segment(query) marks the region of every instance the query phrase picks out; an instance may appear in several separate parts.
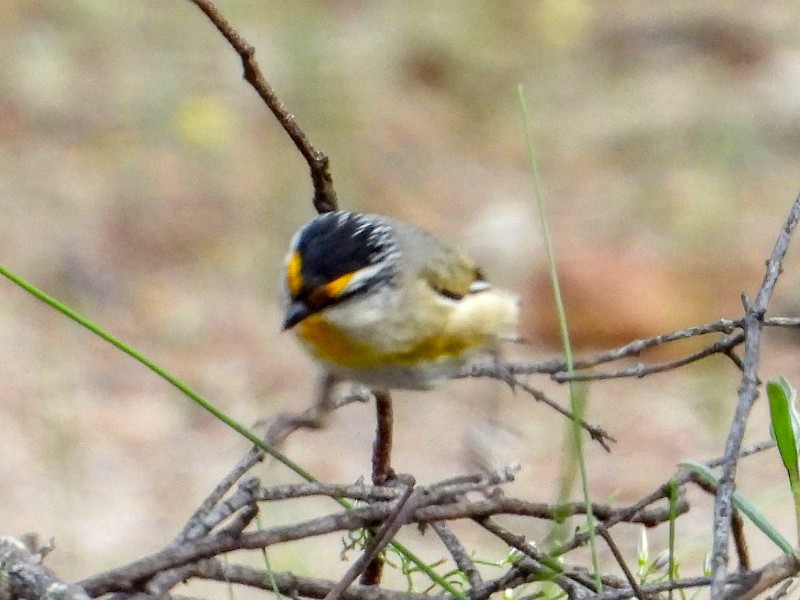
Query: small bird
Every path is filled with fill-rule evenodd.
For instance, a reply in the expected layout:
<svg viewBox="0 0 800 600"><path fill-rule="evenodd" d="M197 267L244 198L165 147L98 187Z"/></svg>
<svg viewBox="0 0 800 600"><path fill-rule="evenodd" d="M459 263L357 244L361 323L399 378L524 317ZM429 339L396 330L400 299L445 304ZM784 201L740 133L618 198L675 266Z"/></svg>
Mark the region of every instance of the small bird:
<svg viewBox="0 0 800 600"><path fill-rule="evenodd" d="M517 296L488 284L478 267L456 249L424 231L402 221L381 215L336 211L316 216L293 236L285 262L285 289L287 301L283 329L292 329L306 349L335 379L359 382L375 389L429 389L459 373L471 358L482 353L497 357L499 339L514 337L519 310Z"/></svg>

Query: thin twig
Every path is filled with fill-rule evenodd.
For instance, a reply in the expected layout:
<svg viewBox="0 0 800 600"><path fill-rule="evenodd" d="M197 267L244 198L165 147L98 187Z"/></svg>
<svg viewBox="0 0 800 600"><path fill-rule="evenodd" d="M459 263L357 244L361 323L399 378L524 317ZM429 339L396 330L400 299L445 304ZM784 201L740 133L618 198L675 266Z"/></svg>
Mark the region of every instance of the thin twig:
<svg viewBox="0 0 800 600"><path fill-rule="evenodd" d="M289 572L273 573L271 578L262 570L242 565L232 564L224 564L216 560L214 564L209 564L205 569L191 574L196 577L231 584L237 584L259 589L277 592L288 598L310 598L323 599L337 582L317 578L300 576ZM348 600L449 600L449 596L439 596L378 588L353 584L341 596ZM272 580L276 585L277 590L272 587Z"/></svg>
<svg viewBox="0 0 800 600"><path fill-rule="evenodd" d="M604 518L601 505L592 508L602 521L602 525L609 529L620 522L629 522L645 515L646 507L658 501L669 497L671 490L669 482L661 485L655 490L628 507L618 509L612 514ZM566 542L562 546L551 551L554 556L559 556L585 543L588 538L588 532L582 531L575 534L572 539ZM705 485L703 481L698 479L693 472L685 469L679 469L671 478L681 491L684 485L691 480L701 486ZM767 440L741 450L739 457L742 458L775 447L775 441ZM716 458L705 462L707 466L713 467L722 464L723 458ZM683 499L678 505L678 511L688 510L688 506Z"/></svg>
<svg viewBox="0 0 800 600"><path fill-rule="evenodd" d="M335 410L354 400L356 396L347 396L344 401L336 399L334 393L338 382L330 373L323 373L319 379L317 390L313 404L305 410L297 413L289 412L278 413L266 420L258 422L255 427L266 431L264 438L271 445L278 446L292 433L299 429L308 429L315 430L323 428L327 424L329 415Z"/></svg>
<svg viewBox="0 0 800 600"><path fill-rule="evenodd" d="M744 531L744 523L740 511L734 506L731 513L731 527L733 535L734 544L737 554L740 571L745 571L750 569L751 563L749 555L748 547ZM718 485L699 476L696 472L692 472L689 479L702 490L711 496L715 496L718 492Z"/></svg>
<svg viewBox="0 0 800 600"><path fill-rule="evenodd" d="M747 542L744 529L744 522L741 513L737 508L732 511L732 524L731 522L734 544L736 549L740 570L750 570L751 564Z"/></svg>
<svg viewBox="0 0 800 600"><path fill-rule="evenodd" d="M572 412L564 408L541 391L514 377L509 375L509 373L491 373L484 371L481 376L488 376L506 381L511 377L513 381L513 385L521 389L530 395L536 400L545 404L559 413L571 420L576 420ZM582 419L577 419L578 424L589 434L591 438L600 444L607 452L611 452L610 443L615 442L617 440L599 426L593 425Z"/></svg>
<svg viewBox="0 0 800 600"><path fill-rule="evenodd" d="M737 320L721 319L710 323L694 326L645 339L636 340L618 348L604 351L592 357L574 360L574 370L587 369L602 364L637 356L644 350L664 345L676 341L713 333L722 333L729 335L736 329L741 327L741 321ZM551 375L568 371L564 359L556 359L537 363L516 363L504 364L503 368L514 375L541 374ZM474 365L460 375L468 377L493 376L496 367L492 365Z"/></svg>
<svg viewBox="0 0 800 600"><path fill-rule="evenodd" d="M377 562L383 564L378 557L383 549L389 544L396 533L411 517L419 504L419 498L423 494L422 490L408 486L404 491L403 496L398 500L397 505L392 513L382 526L370 539L369 545L361 556L355 561L342 578L331 590L326 596L324 600L338 600L343 593L355 580L361 574ZM362 585L372 585L364 583L362 578Z"/></svg>
<svg viewBox="0 0 800 600"><path fill-rule="evenodd" d="M800 318L796 317L766 317L763 321L763 325L766 326L780 327L791 328L800 327Z"/></svg>
<svg viewBox="0 0 800 600"><path fill-rule="evenodd" d="M453 520L461 518L486 518L500 514L524 516L548 520L553 520L586 513L586 505L583 501L566 504L556 503L537 503L499 496L480 500L464 501L445 505L431 504L420 510L417 516L417 522L428 522L432 520ZM614 508L606 504L592 503L592 510L597 520L612 526L621 522L642 524L646 527L654 527L669 520L670 516L669 507L647 509L636 504L631 507ZM682 498L676 508L679 515L689 511L689 504Z"/></svg>
<svg viewBox="0 0 800 600"><path fill-rule="evenodd" d="M220 502L235 482L239 479L266 455L263 451L254 446L247 454L215 487L189 519L179 534L175 539L174 544L190 539L196 539L205 535L221 521L229 516L230 512L220 511ZM237 501L227 507L234 510L250 502L254 491L260 486L256 478L248 478L240 484L238 492L241 496L241 501Z"/></svg>
<svg viewBox="0 0 800 600"><path fill-rule="evenodd" d="M768 262L764 278L754 303L746 306L743 326L745 334L743 368L737 406L725 446L723 470L718 487L714 508L711 565L712 574L711 599L722 598L726 578L733 495L737 461L750 410L758 395L757 383L761 336L761 324L782 268L782 262L786 254L793 233L800 218L800 194L794 202Z"/></svg>
<svg viewBox="0 0 800 600"><path fill-rule="evenodd" d="M744 332L739 332L733 335L727 336L709 345L698 351L672 361L647 365L640 363L634 367L612 371L585 371L569 373L565 372L559 372L552 375L551 379L560 383L570 381L589 381L622 378L641 378L654 374L676 369L715 354L728 354L736 346L744 341Z"/></svg>
<svg viewBox="0 0 800 600"><path fill-rule="evenodd" d="M294 143L308 164L314 188L314 205L319 213L337 210L338 205L329 164L329 158L323 153L315 149L292 115L286 108L263 75L255 58L255 50L223 16L211 0L190 0L206 15L234 49L241 58L245 79L257 92Z"/></svg>
<svg viewBox="0 0 800 600"><path fill-rule="evenodd" d="M615 559L622 570L634 594L638 600L645 600L645 597L634 576L630 570L620 550L607 528L603 526L599 526L596 531L605 541L612 553Z"/></svg>
<svg viewBox="0 0 800 600"><path fill-rule="evenodd" d="M662 499L669 497L671 491L671 487L669 483L664 483L654 491L628 507L619 510L613 515L606 519L602 520L602 525L609 529L620 522L627 522L642 514L649 505ZM551 550L551 554L555 556L560 556L573 549L584 544L588 539L588 532L584 531L579 531L573 535L573 537L559 547ZM679 486L689 480L689 474L684 471L680 471L674 478Z"/></svg>
<svg viewBox="0 0 800 600"><path fill-rule="evenodd" d="M452 531L446 522L432 522L431 526L451 555L456 565L467 577L471 588L478 588L483 582L481 576L472 559L458 538Z"/></svg>
<svg viewBox="0 0 800 600"><path fill-rule="evenodd" d="M652 365L640 364L632 368L609 372L594 371L582 372L598 365L638 356L644 350L668 344L672 342L713 333L731 334L736 328L742 328L743 320L722 319L710 323L691 327L669 333L631 342L621 347L602 352L594 356L576 360L574 364L576 372L569 374L562 358L534 363L505 363L499 366L494 363L471 365L457 376L462 377L489 377L501 379L510 375L526 375L543 374L550 375L553 380L563 382L574 380L596 380L626 377L637 378L679 367L717 353L728 355L741 371L742 367L741 360L733 354L733 348L745 341L741 332L713 343L699 351L672 362ZM800 318L790 317L772 317L764 319L763 326L794 328L800 327Z"/></svg>
<svg viewBox="0 0 800 600"><path fill-rule="evenodd" d="M482 527L500 539L505 543L525 555L532 561L531 565L535 568L538 574L542 579L554 582L565 590L576 584L586 589L595 591L595 583L591 576L587 573L567 570L559 561L548 554L540 551L523 536L515 534L502 527L489 518L476 520Z"/></svg>
<svg viewBox="0 0 800 600"><path fill-rule="evenodd" d="M372 486L359 483L350 485L315 482L298 483L261 488L254 493L257 501L274 501L313 496L325 496L337 498L346 498L367 502L375 502L396 500L403 494L403 488L395 486ZM513 481L516 469L513 465L488 473L452 478L425 486L420 486L426 493L427 502L432 505L450 502L468 493L485 491L489 487ZM230 504L232 500L227 500L225 504Z"/></svg>
<svg viewBox="0 0 800 600"><path fill-rule="evenodd" d="M740 459L745 458L758 453L775 448L777 444L775 440L769 439L751 445L740 450L738 457ZM718 457L704 462L702 463L711 468L719 467L723 464L725 459L722 457Z"/></svg>

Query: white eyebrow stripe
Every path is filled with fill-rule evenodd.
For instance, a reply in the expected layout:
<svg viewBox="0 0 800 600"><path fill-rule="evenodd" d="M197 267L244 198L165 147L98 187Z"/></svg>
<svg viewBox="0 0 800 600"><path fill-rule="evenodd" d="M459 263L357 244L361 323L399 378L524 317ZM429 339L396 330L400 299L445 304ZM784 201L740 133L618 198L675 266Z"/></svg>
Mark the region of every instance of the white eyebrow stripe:
<svg viewBox="0 0 800 600"><path fill-rule="evenodd" d="M470 284L469 293L476 293L490 289L493 287L491 283L481 280L476 280Z"/></svg>

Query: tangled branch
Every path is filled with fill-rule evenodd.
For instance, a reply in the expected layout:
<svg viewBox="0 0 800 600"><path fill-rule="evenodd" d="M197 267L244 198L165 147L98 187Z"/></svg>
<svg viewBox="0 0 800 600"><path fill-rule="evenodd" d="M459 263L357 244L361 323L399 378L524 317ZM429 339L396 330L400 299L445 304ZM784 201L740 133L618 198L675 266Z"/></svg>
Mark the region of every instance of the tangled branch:
<svg viewBox="0 0 800 600"><path fill-rule="evenodd" d="M391 467L391 398L377 393L378 431L373 459L372 484L307 483L266 487L248 473L265 455L257 449L250 451L212 491L169 544L148 556L69 586L41 564L45 550L8 538L0 538L0 598L39 598L83 600L111 594L110 598L163 598L180 583L190 579L205 579L243 585L296 597L365 600L415 600L451 597L395 591L380 587L380 555L396 532L407 526L432 530L459 570L459 587L471 600L483 600L496 592L543 580L557 586L571 598L590 597L600 600L642 599L670 590L709 587L713 599L749 599L800 573L800 554L785 554L756 569L751 568L744 530L731 500L738 461L770 445L741 451L742 439L751 408L758 395L761 338L764 327L799 327L799 317L765 317L790 240L800 219L800 195L795 200L768 261L764 279L754 301L743 297L744 313L740 319L724 319L633 342L575 362L571 372L563 360L472 367L462 376L507 379L537 400L549 404L567 416L574 417L522 377L541 375L558 382L644 377L677 369L718 354L727 357L741 373L738 403L722 457L709 463L723 468L719 486L710 486L683 469L641 500L628 505L591 504L596 533L605 541L624 578L600 573L604 589L597 589L595 579L572 553L586 544L591 532L579 529L557 547L544 552L525 536L499 522L506 516L554 522L587 512L585 502L558 504L537 502L505 496L503 486L514 479L515 467L418 486L412 480L395 477ZM711 577L670 578L649 585L637 580L614 541L615 526L626 523L652 528L674 520L691 510L685 492L688 485L698 485L715 496ZM261 549L338 532L370 531L363 554L338 582L285 573L276 573L235 564L226 555L232 551ZM210 20L241 58L246 81L254 88L297 147L309 167L314 190L314 205L319 213L337 209L328 156L315 149L267 81L255 59L255 51L209 0L191 0ZM264 503L300 499L310 495L351 500L356 506L300 522L254 530L252 526ZM489 533L514 552L500 576L486 580L467 549L448 524L459 520ZM316 403L305 412L276 416L267 426L266 441L276 445L299 428L320 428L331 412L361 397L352 396L337 400L332 393L334 381L326 379ZM595 367L638 357L645 350L708 334L716 338L701 349L671 361L600 370ZM581 426L608 451L612 437L599 426L581 421ZM728 573L728 545L732 532L739 557L739 571ZM354 584L360 573L369 586ZM743 344L743 358L735 353Z"/></svg>

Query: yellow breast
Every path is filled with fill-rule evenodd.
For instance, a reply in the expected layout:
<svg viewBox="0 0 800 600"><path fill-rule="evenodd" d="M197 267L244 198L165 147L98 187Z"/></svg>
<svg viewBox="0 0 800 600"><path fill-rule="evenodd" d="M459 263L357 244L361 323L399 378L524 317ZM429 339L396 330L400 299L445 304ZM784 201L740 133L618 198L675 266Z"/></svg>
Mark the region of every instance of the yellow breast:
<svg viewBox="0 0 800 600"><path fill-rule="evenodd" d="M310 316L297 325L295 329L297 334L317 359L345 367L360 369L368 369L388 365L413 365L445 359L454 359L471 350L482 347L486 342L485 337L481 335L464 335L463 330L454 336L441 333L422 332L418 338L390 351L379 351L369 342L348 336L342 329L331 323L320 314Z"/></svg>
<svg viewBox="0 0 800 600"><path fill-rule="evenodd" d="M363 367L368 359L373 353L368 344L355 340L345 335L342 330L329 322L319 313L310 315L295 327L295 332L316 358L344 366Z"/></svg>

